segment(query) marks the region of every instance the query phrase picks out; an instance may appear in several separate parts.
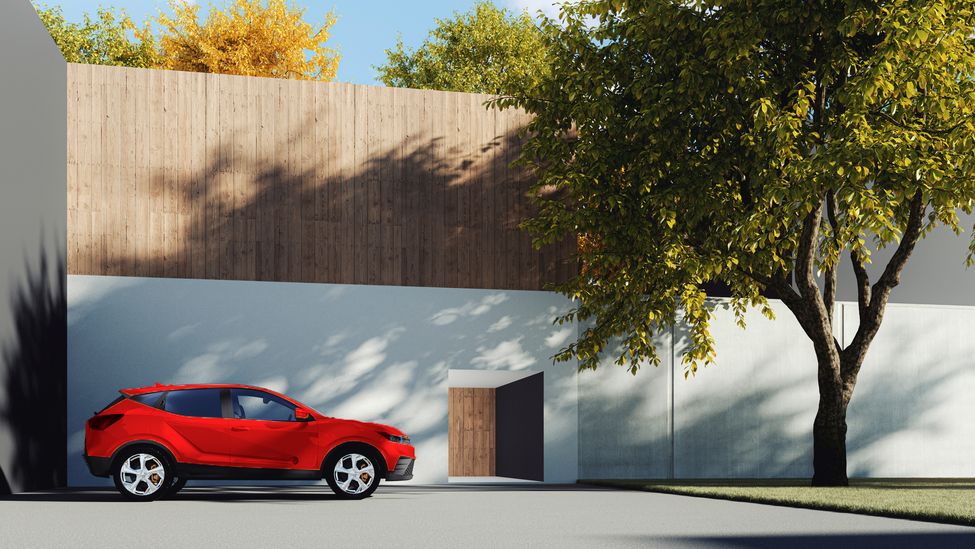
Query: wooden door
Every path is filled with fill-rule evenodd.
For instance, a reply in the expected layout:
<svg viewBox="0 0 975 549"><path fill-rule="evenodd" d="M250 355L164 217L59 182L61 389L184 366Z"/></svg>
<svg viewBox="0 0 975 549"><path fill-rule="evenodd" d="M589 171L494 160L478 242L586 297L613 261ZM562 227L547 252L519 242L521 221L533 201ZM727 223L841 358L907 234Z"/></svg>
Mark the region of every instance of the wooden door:
<svg viewBox="0 0 975 549"><path fill-rule="evenodd" d="M469 476L496 476L495 453L495 388L449 388L448 422L449 426L449 456L448 475L456 477Z"/></svg>

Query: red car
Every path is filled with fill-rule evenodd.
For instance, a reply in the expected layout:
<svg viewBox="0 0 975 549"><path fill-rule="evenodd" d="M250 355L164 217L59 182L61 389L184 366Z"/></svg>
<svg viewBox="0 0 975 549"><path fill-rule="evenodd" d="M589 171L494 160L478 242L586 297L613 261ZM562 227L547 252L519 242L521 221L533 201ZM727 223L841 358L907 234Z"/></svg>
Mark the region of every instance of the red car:
<svg viewBox="0 0 975 549"><path fill-rule="evenodd" d="M416 454L408 436L398 430L384 425L326 417L312 409L271 390L241 385L160 385L119 391L122 395L87 421L84 458L92 475L113 478L119 493L132 500L149 501L178 492L188 480L319 480L324 478L339 497L354 499L368 497L378 486L380 477L390 481L411 479Z"/></svg>

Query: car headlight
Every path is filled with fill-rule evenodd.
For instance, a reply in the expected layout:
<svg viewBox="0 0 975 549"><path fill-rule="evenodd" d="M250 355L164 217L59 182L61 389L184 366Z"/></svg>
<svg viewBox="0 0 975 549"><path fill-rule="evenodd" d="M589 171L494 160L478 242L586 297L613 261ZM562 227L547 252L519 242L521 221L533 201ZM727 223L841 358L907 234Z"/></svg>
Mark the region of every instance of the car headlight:
<svg viewBox="0 0 975 549"><path fill-rule="evenodd" d="M400 436L401 435L394 435L387 433L381 433L383 436L392 442L396 443L405 444L411 444L410 438L404 435Z"/></svg>

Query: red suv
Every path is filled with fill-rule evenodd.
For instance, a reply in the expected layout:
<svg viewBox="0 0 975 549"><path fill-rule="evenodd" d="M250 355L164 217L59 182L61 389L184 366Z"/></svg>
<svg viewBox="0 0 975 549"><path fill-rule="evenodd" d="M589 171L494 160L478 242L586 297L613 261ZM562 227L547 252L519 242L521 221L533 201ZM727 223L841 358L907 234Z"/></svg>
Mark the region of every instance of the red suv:
<svg viewBox="0 0 975 549"><path fill-rule="evenodd" d="M132 500L148 501L176 493L191 479L226 480L325 480L339 497L354 499L367 498L378 486L380 477L390 481L411 479L416 454L408 436L386 425L327 417L295 401L268 389L239 385L158 385L119 391L122 395L87 421L84 458L92 475L113 478L119 493Z"/></svg>

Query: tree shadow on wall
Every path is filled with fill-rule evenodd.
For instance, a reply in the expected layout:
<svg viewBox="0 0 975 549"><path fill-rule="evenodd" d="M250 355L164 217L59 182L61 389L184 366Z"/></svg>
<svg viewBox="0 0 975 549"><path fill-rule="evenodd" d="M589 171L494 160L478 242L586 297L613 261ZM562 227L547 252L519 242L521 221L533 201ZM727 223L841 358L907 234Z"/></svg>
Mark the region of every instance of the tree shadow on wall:
<svg viewBox="0 0 975 549"><path fill-rule="evenodd" d="M746 361L735 362L730 338L750 338L757 344L762 336L760 324L749 321L749 328L742 332L728 322L730 331L716 342L716 361L685 382L678 362L674 372L674 473L676 478L809 478L812 474L812 427L817 408L816 363L805 335L796 326L793 340L770 340L762 352ZM971 367L971 361L945 362L945 356L958 357L967 352L961 347L950 355L940 354L931 333L944 328L932 326L921 329L891 318L861 374L861 381L854 392L847 420L851 428L847 440L849 477L882 477L899 467L911 473L906 476L931 476L941 462L960 466L958 458L933 458L925 447L910 448L899 437L909 435L915 440L951 445L943 433L948 416L937 408L946 404L941 394L954 394L953 403L961 400L956 388ZM667 430L666 374L646 366L635 378L608 360L596 371L579 374L579 404L580 476L584 478L667 478L670 444ZM793 368L786 362L799 355L780 356L776 350L802 344L807 368ZM744 374L725 379L722 369L747 368L756 373L787 368L787 374L764 378ZM884 369L884 357L903 357L920 362ZM674 334L679 346L689 335L685 325L677 325ZM887 444L906 455L893 454L885 458L877 444ZM688 385L711 381L705 391ZM673 352L669 344L662 344L660 350L666 354ZM773 322L795 321L785 316ZM925 352L917 352L917 345L925 345Z"/></svg>
<svg viewBox="0 0 975 549"><path fill-rule="evenodd" d="M79 274L116 274L158 277L513 289L542 289L542 280L559 282L575 271L567 257L575 242L548 244L535 251L530 238L517 224L538 209L528 194L530 173L508 167L522 141L515 128L500 128L494 137L474 136L461 144L418 127L362 152L350 148L348 140L316 141L316 117L311 112L275 150L263 149L252 134L242 144L231 141L210 144L205 165L183 171L178 181L166 170L153 170L143 198L149 209L134 216L142 234L126 235L118 246L93 245L90 272L81 257ZM119 237L105 232L103 244ZM326 146L313 154L307 148ZM130 244L137 241L138 253Z"/></svg>
<svg viewBox="0 0 975 549"><path fill-rule="evenodd" d="M63 255L58 253L57 283L52 287L49 276L46 251L41 245L39 271L33 272L28 261L25 280L12 291L11 304L17 339L3 344L3 358L5 366L3 385L6 391L6 403L0 411L0 421L8 424L13 436L15 449L9 479L25 492L66 486L66 382L67 342L66 267ZM0 479L0 491L5 480Z"/></svg>
<svg viewBox="0 0 975 549"><path fill-rule="evenodd" d="M528 250L531 240L518 229L515 216L505 216L486 222L482 219L483 201L493 199L512 204L529 203L509 187L516 178L513 174L493 175L493 167L449 161L443 137L408 138L384 151L374 151L360 162L357 172L339 169L323 179L314 166L294 167L271 158L261 164L235 200L214 202L219 211L198 220L188 231L192 250L207 250L206 278L426 286L470 286L462 273L473 269L472 276L488 287L515 287L521 265L510 265L504 274L481 276L484 259L471 256L471 248L486 246L490 234L501 233L495 254L516 254L520 246ZM207 177L195 183L204 191L193 197L198 200L222 196L218 166L211 166ZM497 137L484 147L496 148L512 137ZM298 135L315 131L309 121Z"/></svg>

